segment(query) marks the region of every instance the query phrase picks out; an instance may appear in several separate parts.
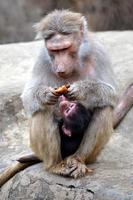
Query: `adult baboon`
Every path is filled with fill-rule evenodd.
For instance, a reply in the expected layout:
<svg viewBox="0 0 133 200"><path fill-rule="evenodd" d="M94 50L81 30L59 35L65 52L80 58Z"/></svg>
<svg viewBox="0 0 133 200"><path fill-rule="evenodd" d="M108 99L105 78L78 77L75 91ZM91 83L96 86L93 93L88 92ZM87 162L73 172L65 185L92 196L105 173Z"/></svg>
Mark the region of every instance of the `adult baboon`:
<svg viewBox="0 0 133 200"><path fill-rule="evenodd" d="M56 10L45 17L35 26L39 36L43 37L44 41L44 46L34 67L31 79L26 85L22 97L23 102L25 109L30 116L30 140L32 149L39 158L44 161L44 165L46 169L54 173L72 176L73 177L77 177L85 175L87 171L86 164L94 162L106 143L107 143L113 131L112 118L112 111L115 104L116 98L114 75L110 67L110 63L103 46L97 41L93 37L88 31L86 19L79 13L71 12L67 10ZM54 88L69 83L70 85L66 97L71 100L76 100L83 104L88 109L93 110L93 117L78 149L73 155L66 158L65 165L59 165L62 160L60 149L60 138L57 123L53 115L56 111L59 94L54 93ZM73 165L75 168L72 172Z"/></svg>

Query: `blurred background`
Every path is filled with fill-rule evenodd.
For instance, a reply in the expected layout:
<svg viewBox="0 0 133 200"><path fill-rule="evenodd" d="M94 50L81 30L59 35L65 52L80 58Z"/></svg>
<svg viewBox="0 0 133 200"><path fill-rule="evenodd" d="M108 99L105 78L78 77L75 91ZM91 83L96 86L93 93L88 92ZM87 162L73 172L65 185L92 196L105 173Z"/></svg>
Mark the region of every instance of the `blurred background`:
<svg viewBox="0 0 133 200"><path fill-rule="evenodd" d="M0 0L0 44L9 43L29 41L33 40L35 36L35 32L33 30L32 26L37 22L50 11L56 9L68 9L80 12L84 14L89 22L89 26L90 30L95 31L121 30L129 30L133 29L133 0Z"/></svg>

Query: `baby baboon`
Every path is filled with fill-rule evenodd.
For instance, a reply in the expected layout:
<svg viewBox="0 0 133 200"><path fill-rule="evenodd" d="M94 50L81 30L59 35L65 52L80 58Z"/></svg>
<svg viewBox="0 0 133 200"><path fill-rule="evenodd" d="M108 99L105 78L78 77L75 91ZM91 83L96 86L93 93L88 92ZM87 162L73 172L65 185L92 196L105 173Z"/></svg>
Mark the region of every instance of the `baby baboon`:
<svg viewBox="0 0 133 200"><path fill-rule="evenodd" d="M62 95L59 99L59 108L61 115L61 119L59 122L59 126L61 141L61 154L63 159L75 153L79 146L82 140L84 134L87 129L92 116L92 112L88 110L80 103L73 101L69 101L66 97Z"/></svg>

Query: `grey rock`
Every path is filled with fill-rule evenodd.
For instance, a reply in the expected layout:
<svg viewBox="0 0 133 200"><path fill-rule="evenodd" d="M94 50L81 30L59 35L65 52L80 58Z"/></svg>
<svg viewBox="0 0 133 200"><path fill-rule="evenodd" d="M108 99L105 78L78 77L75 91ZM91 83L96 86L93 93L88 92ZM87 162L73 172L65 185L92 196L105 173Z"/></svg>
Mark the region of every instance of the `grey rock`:
<svg viewBox="0 0 133 200"><path fill-rule="evenodd" d="M95 173L93 175L85 177L81 179L75 180L50 174L43 169L42 163L32 166L17 174L4 185L0 190L0 200L12 200L16 199L27 200L40 200L44 199L49 200L55 199L56 200L71 200L69 199L84 200L133 200L133 124L133 108L127 115L117 129L95 164L90 166L95 169ZM1 54L0 59L0 160L1 158L0 167L1 173L5 167L22 154L25 154L31 151L29 147L28 130L28 124L25 116L20 98L20 95L25 82L28 78L33 65L43 43L42 41L38 42L23 43L0 46L0 50ZM106 47L111 59L118 83L118 91L120 95L126 86L133 81L133 32L129 31L127 32L115 32L97 33L96 36L102 40Z"/></svg>

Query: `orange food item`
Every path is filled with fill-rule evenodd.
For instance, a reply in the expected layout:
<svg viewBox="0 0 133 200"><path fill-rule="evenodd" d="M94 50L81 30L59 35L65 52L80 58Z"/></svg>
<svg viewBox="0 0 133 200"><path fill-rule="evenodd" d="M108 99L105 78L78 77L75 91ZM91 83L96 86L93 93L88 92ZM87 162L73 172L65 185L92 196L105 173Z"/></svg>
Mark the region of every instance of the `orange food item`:
<svg viewBox="0 0 133 200"><path fill-rule="evenodd" d="M56 89L55 90L56 93L60 94L64 94L68 92L68 87L69 89L70 85L64 85L60 87L59 87Z"/></svg>

